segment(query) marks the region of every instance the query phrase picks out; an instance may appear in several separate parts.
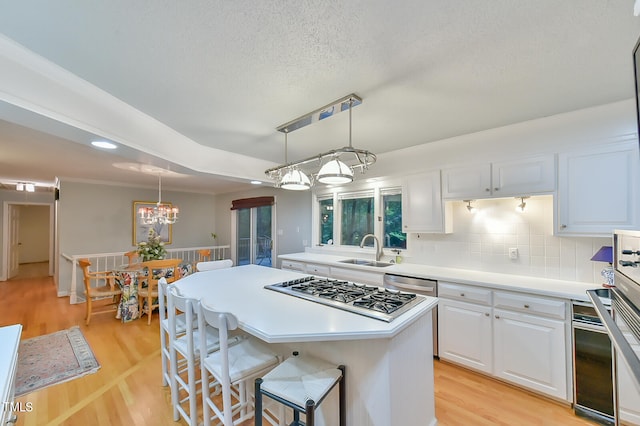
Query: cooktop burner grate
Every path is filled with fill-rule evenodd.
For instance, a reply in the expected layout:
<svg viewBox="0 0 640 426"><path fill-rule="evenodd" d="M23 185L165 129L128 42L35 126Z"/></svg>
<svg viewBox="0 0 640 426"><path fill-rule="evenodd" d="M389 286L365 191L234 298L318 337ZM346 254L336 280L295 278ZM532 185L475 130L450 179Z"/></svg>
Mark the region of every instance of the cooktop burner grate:
<svg viewBox="0 0 640 426"><path fill-rule="evenodd" d="M422 301L424 297L415 294L363 284L340 280L308 276L302 278L266 286L265 288L344 310L384 321L389 322Z"/></svg>

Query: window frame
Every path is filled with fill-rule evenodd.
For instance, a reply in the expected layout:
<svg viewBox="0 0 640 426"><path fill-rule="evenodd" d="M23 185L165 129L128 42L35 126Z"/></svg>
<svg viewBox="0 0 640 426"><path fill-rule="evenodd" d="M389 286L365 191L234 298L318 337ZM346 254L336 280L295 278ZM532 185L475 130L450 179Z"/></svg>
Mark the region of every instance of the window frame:
<svg viewBox="0 0 640 426"><path fill-rule="evenodd" d="M398 195L402 196L402 187L399 182L393 181L386 184L373 187L363 188L348 188L351 190L346 190L343 188L336 188L330 191L315 193L313 199L312 220L314 221L312 239L314 245L325 247L332 247L328 250L345 251L356 249L360 249L359 246L347 245L343 245L341 240L342 230L342 205L341 200L348 199L368 197L373 196L374 215L373 232L379 240L384 245L384 216L383 195ZM333 198L333 245L329 245L320 243L320 224L321 216L320 201L324 200ZM400 248L384 247L387 251L394 250L400 250L404 252L408 250L409 242L407 237L407 248ZM366 250L374 250L370 245Z"/></svg>

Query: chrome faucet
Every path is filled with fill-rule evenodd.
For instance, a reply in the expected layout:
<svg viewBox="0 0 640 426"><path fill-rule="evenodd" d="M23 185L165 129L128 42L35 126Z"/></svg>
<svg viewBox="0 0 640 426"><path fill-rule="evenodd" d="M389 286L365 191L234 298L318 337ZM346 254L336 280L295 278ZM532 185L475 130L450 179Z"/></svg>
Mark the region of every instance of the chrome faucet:
<svg viewBox="0 0 640 426"><path fill-rule="evenodd" d="M362 239L360 244L360 248L364 247L365 240L370 237L371 237L375 240L375 244L377 248L376 252L376 256L375 261L379 261L383 254L383 251L379 241L377 237L373 234L366 234Z"/></svg>

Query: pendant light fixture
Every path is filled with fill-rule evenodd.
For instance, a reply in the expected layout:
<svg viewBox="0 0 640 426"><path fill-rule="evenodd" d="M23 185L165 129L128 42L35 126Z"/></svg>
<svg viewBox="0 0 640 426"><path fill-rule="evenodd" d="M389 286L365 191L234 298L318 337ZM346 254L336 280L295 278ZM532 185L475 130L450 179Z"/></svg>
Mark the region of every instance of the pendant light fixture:
<svg viewBox="0 0 640 426"><path fill-rule="evenodd" d="M178 218L179 209L169 204L162 204L161 199L161 175L158 175L159 183L159 190L158 201L155 207L152 208L148 207L140 207L138 211L141 222L146 225L159 224L175 224Z"/></svg>
<svg viewBox="0 0 640 426"><path fill-rule="evenodd" d="M285 164L266 170L265 173L269 178L274 180L276 186L284 189L299 190L309 189L316 182L328 184L342 184L352 182L354 178L354 172L357 168L363 173L371 165L375 163L377 157L369 151L352 147L352 108L362 103L362 99L353 93L321 108L280 126L276 130L285 133ZM324 119L330 118L338 113L349 110L349 146L322 153L299 161L288 163L287 156L287 134L292 131ZM319 172L315 173L309 169L320 166Z"/></svg>
<svg viewBox="0 0 640 426"><path fill-rule="evenodd" d="M340 160L338 155L337 155L322 166L318 173L317 180L322 183L327 184L343 184L352 182L354 178L353 174L353 170ZM349 148L352 148L352 112L353 100L349 98Z"/></svg>
<svg viewBox="0 0 640 426"><path fill-rule="evenodd" d="M306 190L311 188L311 181L307 175L302 171L297 168L298 167L293 165L288 168L286 172L279 182L279 186L284 189L291 190ZM285 164L288 164L287 154L288 146L288 131L285 131Z"/></svg>

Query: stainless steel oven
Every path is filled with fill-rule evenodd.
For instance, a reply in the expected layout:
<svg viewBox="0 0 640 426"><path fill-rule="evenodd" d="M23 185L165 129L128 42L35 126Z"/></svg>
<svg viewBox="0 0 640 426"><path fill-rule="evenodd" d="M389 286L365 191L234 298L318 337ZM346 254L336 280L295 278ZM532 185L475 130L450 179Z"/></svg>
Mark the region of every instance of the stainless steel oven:
<svg viewBox="0 0 640 426"><path fill-rule="evenodd" d="M611 343L606 330L601 321L592 303L577 301L572 302L572 316L574 383L574 410L577 415L591 419L601 424L610 425L614 424L614 406L612 356ZM610 310L610 302L608 289L601 289L601 300Z"/></svg>
<svg viewBox="0 0 640 426"><path fill-rule="evenodd" d="M385 288L415 293L421 295L433 297L437 297L437 281L429 279L393 274L388 273L384 275L383 283ZM438 358L438 315L437 306L432 309L432 321L433 325L432 329L433 341L433 354L434 358Z"/></svg>
<svg viewBox="0 0 640 426"><path fill-rule="evenodd" d="M614 286L610 290L612 304L610 311L604 304L595 290L588 290L587 293L611 341L613 350L612 367L614 398L614 420L616 425L620 423L619 408L619 389L616 382L618 360L625 363L630 373L629 379L640 389L640 356L633 350L632 343L640 341L640 231L616 230L613 236ZM616 322L624 323L629 329L630 333L625 335Z"/></svg>

